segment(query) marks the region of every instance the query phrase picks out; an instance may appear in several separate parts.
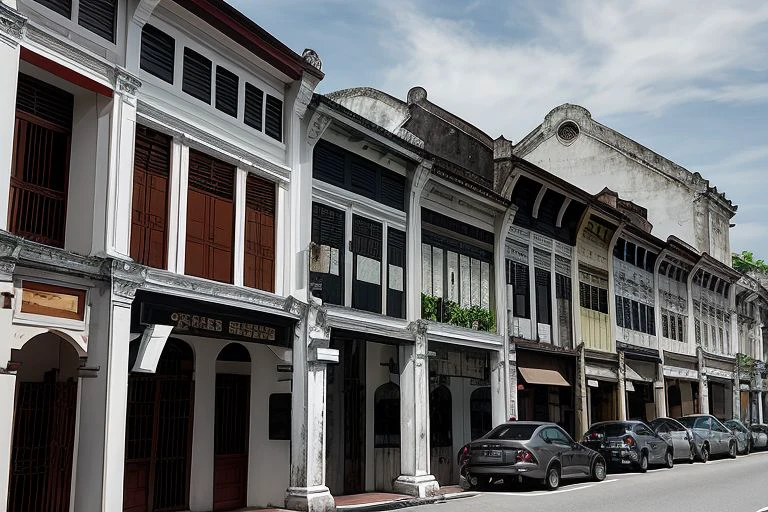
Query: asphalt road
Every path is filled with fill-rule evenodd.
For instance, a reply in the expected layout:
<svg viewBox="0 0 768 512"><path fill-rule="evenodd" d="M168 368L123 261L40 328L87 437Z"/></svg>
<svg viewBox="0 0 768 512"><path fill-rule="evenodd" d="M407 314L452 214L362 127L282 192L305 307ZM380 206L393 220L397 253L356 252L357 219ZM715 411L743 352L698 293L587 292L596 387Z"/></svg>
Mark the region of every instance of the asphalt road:
<svg viewBox="0 0 768 512"><path fill-rule="evenodd" d="M632 473L609 473L604 482L568 481L556 491L546 491L536 487L515 488L502 486L474 497L460 499L414 508L413 511L434 512L470 511L477 512L509 511L514 512L749 512L768 512L768 452L760 452L734 459L716 459L704 464L677 463L673 469L651 469L646 474Z"/></svg>

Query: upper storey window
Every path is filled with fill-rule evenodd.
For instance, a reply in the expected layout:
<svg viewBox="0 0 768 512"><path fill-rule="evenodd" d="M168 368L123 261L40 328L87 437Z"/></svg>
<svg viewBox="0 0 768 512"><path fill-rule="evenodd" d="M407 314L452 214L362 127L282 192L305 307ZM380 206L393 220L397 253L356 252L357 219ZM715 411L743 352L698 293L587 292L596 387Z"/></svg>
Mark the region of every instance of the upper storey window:
<svg viewBox="0 0 768 512"><path fill-rule="evenodd" d="M241 76L189 47L185 47L181 73L181 90L187 94L225 114L234 118L241 117L239 105L243 102L242 123L279 142L283 141L283 115L284 105L281 99L246 81L241 89ZM142 30L140 68L163 81L173 85L178 74L175 70L175 38L147 23Z"/></svg>
<svg viewBox="0 0 768 512"><path fill-rule="evenodd" d="M82 27L114 44L115 42L117 8L118 0L34 0L38 3L71 20L74 13L78 12L76 22Z"/></svg>
<svg viewBox="0 0 768 512"><path fill-rule="evenodd" d="M626 240L619 238L614 249L614 256L618 259L626 262L645 270L649 272L653 272L657 254Z"/></svg>

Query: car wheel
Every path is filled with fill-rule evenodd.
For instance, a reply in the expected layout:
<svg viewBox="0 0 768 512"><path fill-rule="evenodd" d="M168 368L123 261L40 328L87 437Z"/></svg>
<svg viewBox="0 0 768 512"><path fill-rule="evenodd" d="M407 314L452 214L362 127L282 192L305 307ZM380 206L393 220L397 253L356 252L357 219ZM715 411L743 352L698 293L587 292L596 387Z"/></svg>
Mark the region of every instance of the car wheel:
<svg viewBox="0 0 768 512"><path fill-rule="evenodd" d="M710 452L709 451L709 446L706 444L704 444L701 450L700 459L702 463L706 463L709 459Z"/></svg>
<svg viewBox="0 0 768 512"><path fill-rule="evenodd" d="M729 458L736 458L737 452L736 442L730 442L729 447L728 454Z"/></svg>
<svg viewBox="0 0 768 512"><path fill-rule="evenodd" d="M646 453L642 451L638 465L639 472L644 473L647 471L648 467L648 457Z"/></svg>
<svg viewBox="0 0 768 512"><path fill-rule="evenodd" d="M470 474L466 479L470 489L473 490L479 490L488 487L493 481L491 477L485 476L476 476Z"/></svg>
<svg viewBox="0 0 768 512"><path fill-rule="evenodd" d="M553 464L547 472L547 475L545 481L546 488L549 490L555 490L559 487L560 483L560 476L561 478L560 468L557 464Z"/></svg>
<svg viewBox="0 0 768 512"><path fill-rule="evenodd" d="M745 455L749 455L751 453L752 449L752 443L748 441L745 453Z"/></svg>
<svg viewBox="0 0 768 512"><path fill-rule="evenodd" d="M592 476L593 480L598 481L603 481L606 477L606 464L605 460L601 457L597 457L593 463Z"/></svg>
<svg viewBox="0 0 768 512"><path fill-rule="evenodd" d="M694 462L696 458L696 451L694 445L690 445L689 450L689 454L688 463L690 464L694 463Z"/></svg>
<svg viewBox="0 0 768 512"><path fill-rule="evenodd" d="M669 468L669 469L673 468L674 464L674 458L673 453L671 450L666 452L665 459L665 467Z"/></svg>

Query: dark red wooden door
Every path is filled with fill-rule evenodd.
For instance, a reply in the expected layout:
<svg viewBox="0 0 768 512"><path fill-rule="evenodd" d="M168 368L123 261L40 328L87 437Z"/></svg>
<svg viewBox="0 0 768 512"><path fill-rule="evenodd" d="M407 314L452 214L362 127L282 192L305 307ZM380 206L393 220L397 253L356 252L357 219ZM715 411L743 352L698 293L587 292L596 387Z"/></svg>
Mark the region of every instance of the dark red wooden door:
<svg viewBox="0 0 768 512"><path fill-rule="evenodd" d="M185 257L185 274L225 282L232 283L234 220L234 180L235 168L201 153L190 150L189 185L187 200L187 231Z"/></svg>
<svg viewBox="0 0 768 512"><path fill-rule="evenodd" d="M275 242L275 183L250 175L247 180L246 191L245 259L244 284L250 287L272 292L274 288Z"/></svg>
<svg viewBox="0 0 768 512"><path fill-rule="evenodd" d="M214 451L215 455L214 466L214 502L213 507L215 511L232 510L245 507L247 502L249 416L250 406L250 375L217 374L216 381L215 431Z"/></svg>
<svg viewBox="0 0 768 512"><path fill-rule="evenodd" d="M77 406L77 381L72 380L67 382L20 382L15 412L8 508L9 512L69 512L73 457L74 438Z"/></svg>
<svg viewBox="0 0 768 512"><path fill-rule="evenodd" d="M138 125L136 133L135 144L130 252L133 259L143 264L157 268L166 268L167 256L168 187L170 166L171 140L168 136Z"/></svg>

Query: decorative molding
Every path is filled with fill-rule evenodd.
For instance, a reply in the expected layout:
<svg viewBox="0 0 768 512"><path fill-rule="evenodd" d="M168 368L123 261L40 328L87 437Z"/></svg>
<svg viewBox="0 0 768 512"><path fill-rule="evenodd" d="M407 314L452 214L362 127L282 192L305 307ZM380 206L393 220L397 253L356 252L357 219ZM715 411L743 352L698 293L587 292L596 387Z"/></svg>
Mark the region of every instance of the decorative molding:
<svg viewBox="0 0 768 512"><path fill-rule="evenodd" d="M142 26L147 23L153 12L156 6L159 4L160 0L140 0L134 12L133 17L133 21L140 26Z"/></svg>
<svg viewBox="0 0 768 512"><path fill-rule="evenodd" d="M54 36L50 33L34 26L30 25L26 30L27 38L31 41L35 42L57 54L69 59L79 64L88 69L107 81L108 83L113 84L115 71L114 67L109 63L102 61L69 43L62 40Z"/></svg>
<svg viewBox="0 0 768 512"><path fill-rule="evenodd" d="M147 268L130 260L120 260L115 259L109 260L105 263L111 278L113 297L125 299L129 302L134 299L136 291L143 286L145 280L147 275Z"/></svg>
<svg viewBox="0 0 768 512"><path fill-rule="evenodd" d="M56 271L69 274L77 274L96 279L104 279L104 275L102 270L103 258L91 256L84 256L53 247L26 240L6 232L0 232L0 260L20 266Z"/></svg>
<svg viewBox="0 0 768 512"><path fill-rule="evenodd" d="M298 317L302 317L306 315L309 309L309 305L290 295L285 301L284 310Z"/></svg>
<svg viewBox="0 0 768 512"><path fill-rule="evenodd" d="M25 30L27 23L27 17L0 1L0 32L3 32L11 36L16 39L23 39ZM19 44L17 40L15 44Z"/></svg>
<svg viewBox="0 0 768 512"><path fill-rule="evenodd" d="M307 142L312 148L321 137L325 131L330 125L332 121L331 117L315 110L310 119L307 131Z"/></svg>
<svg viewBox="0 0 768 512"><path fill-rule="evenodd" d="M130 73L122 67L117 66L114 70L115 81L114 82L114 86L117 91L128 95L134 97L138 94L138 90L143 85L137 77Z"/></svg>
<svg viewBox="0 0 768 512"><path fill-rule="evenodd" d="M296 99L294 105L294 111L299 118L303 119L307 111L307 109L313 97L314 91L318 84L320 79L306 72L302 74Z"/></svg>
<svg viewBox="0 0 768 512"><path fill-rule="evenodd" d="M310 48L306 48L302 53L302 58L309 64L322 72L322 62L318 54L315 50Z"/></svg>
<svg viewBox="0 0 768 512"><path fill-rule="evenodd" d="M418 319L410 323L407 328L412 332L416 340L422 340L426 338L429 326L428 322L422 319Z"/></svg>
<svg viewBox="0 0 768 512"><path fill-rule="evenodd" d="M233 144L225 141L191 124L181 120L139 99L137 103L137 113L143 117L175 132L179 138L198 141L208 145L217 150L227 153L246 164L262 169L286 180L290 177L290 170Z"/></svg>

